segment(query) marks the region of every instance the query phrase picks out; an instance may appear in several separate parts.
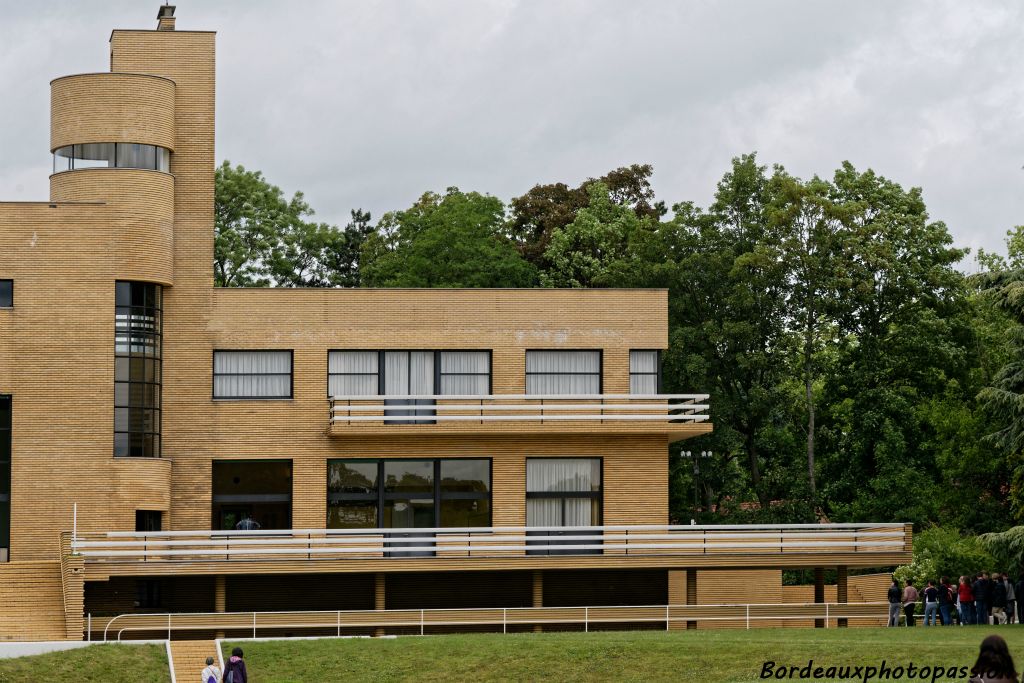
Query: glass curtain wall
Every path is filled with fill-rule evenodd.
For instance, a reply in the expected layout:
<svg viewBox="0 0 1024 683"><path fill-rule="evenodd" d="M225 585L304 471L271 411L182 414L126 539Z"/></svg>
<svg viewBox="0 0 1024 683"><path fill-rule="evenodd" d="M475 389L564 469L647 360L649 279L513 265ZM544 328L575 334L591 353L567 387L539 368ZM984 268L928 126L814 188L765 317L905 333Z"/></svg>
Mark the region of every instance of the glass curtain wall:
<svg viewBox="0 0 1024 683"><path fill-rule="evenodd" d="M161 397L162 287L154 284L120 281L115 283L115 367L114 390L114 457L161 457Z"/></svg>

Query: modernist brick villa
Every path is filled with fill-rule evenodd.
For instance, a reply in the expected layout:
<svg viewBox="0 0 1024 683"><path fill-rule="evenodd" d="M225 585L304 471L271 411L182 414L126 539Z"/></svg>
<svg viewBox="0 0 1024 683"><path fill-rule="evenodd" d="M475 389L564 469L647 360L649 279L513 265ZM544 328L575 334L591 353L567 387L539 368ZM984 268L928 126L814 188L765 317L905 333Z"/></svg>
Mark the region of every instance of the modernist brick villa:
<svg viewBox="0 0 1024 683"><path fill-rule="evenodd" d="M289 632L346 632L423 630L425 618L455 629L458 609L498 629L572 627L554 607L594 620L600 606L635 606L603 620L677 628L699 625L685 606L724 602L721 587L728 582L730 603L781 603L788 598L780 579L782 568L838 569L834 603L854 600L846 569L897 565L910 560L910 531L905 525L803 525L760 527L668 526L669 443L709 433L707 396L660 394L659 351L667 346L666 290L381 290L223 289L213 287L215 33L175 30L173 7L163 6L157 30L114 30L110 38L110 72L66 76L52 81L51 141L54 162L49 202L0 202L0 639L96 639L117 615L155 615L148 621L117 617L124 637L168 629L168 613L209 614L195 623L211 631L251 630L257 613L300 611L278 625Z"/></svg>

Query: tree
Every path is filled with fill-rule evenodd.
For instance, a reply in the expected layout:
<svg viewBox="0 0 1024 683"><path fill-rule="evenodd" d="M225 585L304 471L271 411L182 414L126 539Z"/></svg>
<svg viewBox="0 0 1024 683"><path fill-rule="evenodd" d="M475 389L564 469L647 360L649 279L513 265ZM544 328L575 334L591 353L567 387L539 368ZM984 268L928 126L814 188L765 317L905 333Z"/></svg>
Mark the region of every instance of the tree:
<svg viewBox="0 0 1024 683"><path fill-rule="evenodd" d="M214 273L216 286L255 286L316 287L359 286L358 256L362 242L372 230L369 214L358 210L352 212L353 221L343 231L332 225L304 220L315 214L300 191L287 200L280 188L269 183L259 171L250 171L226 161L215 171L215 212Z"/></svg>
<svg viewBox="0 0 1024 683"><path fill-rule="evenodd" d="M498 198L473 192L465 193L453 187L443 195L428 192L410 209L386 214L379 223L377 232L367 238L362 247L362 276L364 285L379 287L529 287L537 285L537 273L533 266L522 258L504 232L505 221L504 206Z"/></svg>
<svg viewBox="0 0 1024 683"><path fill-rule="evenodd" d="M616 203L613 199L610 188L602 182L596 181L587 187L589 201L578 212L570 224L554 232L544 253L545 260L551 265L541 273L541 284L548 287L584 287L607 286L609 282L609 270L615 262L626 258L630 241L637 240L639 231L652 229L650 218L639 218L634 210Z"/></svg>
<svg viewBox="0 0 1024 683"><path fill-rule="evenodd" d="M617 205L631 209L638 218L649 218L657 222L667 212L664 203L656 201L649 181L654 168L647 164L635 164L613 170L598 179L589 178L574 189L563 183L537 185L522 196L513 199L510 203L512 215L507 229L525 259L544 270L549 264L545 256L552 236L575 220L578 212L589 204L591 196L587 188L597 181L607 186L609 200Z"/></svg>

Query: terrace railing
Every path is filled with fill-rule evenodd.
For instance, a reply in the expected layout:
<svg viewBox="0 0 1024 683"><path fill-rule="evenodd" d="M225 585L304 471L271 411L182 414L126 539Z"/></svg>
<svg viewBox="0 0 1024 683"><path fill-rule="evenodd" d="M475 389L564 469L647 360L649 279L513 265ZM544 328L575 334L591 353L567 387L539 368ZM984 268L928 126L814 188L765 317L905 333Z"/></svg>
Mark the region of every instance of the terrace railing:
<svg viewBox="0 0 1024 683"><path fill-rule="evenodd" d="M70 550L88 563L109 561L128 562L183 560L333 560L422 556L457 559L535 555L680 556L719 554L726 555L832 553L864 554L909 551L909 537L903 524L795 524L791 525L636 525L620 526L361 529L318 529L231 531L106 532L78 534L70 539Z"/></svg>
<svg viewBox="0 0 1024 683"><path fill-rule="evenodd" d="M90 619L92 631L99 633L102 628L102 640L118 640L133 634L185 635L199 631L223 631L234 637L253 637L279 635L284 632L311 632L340 636L353 630L385 629L398 632L425 635L436 629L462 628L507 633L544 625L573 625L585 631L613 624L655 624L666 629L692 622L702 625L721 625L747 629L788 622L811 627L816 620L823 621L826 628L834 626L841 620L864 626L885 626L889 603L821 603L609 606L370 610L140 614L125 614L109 618Z"/></svg>
<svg viewBox="0 0 1024 683"><path fill-rule="evenodd" d="M527 394L451 395L419 394L395 396L368 395L356 396L335 396L330 399L330 424L332 428L408 424L442 424L457 425L519 423L555 425L576 422L586 424L700 423L708 420L708 394L609 394L549 395Z"/></svg>

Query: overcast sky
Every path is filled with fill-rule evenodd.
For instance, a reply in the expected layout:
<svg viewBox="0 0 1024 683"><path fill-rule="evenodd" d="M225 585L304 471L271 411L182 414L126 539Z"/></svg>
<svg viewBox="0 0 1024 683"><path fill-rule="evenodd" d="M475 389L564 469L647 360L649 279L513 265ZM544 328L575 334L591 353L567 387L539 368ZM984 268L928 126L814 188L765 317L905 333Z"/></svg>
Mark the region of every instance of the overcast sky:
<svg viewBox="0 0 1024 683"><path fill-rule="evenodd" d="M636 161L655 165L654 189L669 204L688 199L705 205L732 157L755 149L764 163L782 163L794 175L830 175L843 159L909 186L921 186L933 219L944 220L960 245L1000 249L1005 230L1024 221L1024 7L1020 0L697 1L663 0L333 0L292 2L179 0L177 28L218 31L217 157L260 170L288 193L302 189L321 220L344 225L352 208L361 207L374 213L407 207L423 192L452 186L489 193L506 200L541 182L575 182ZM65 74L107 70L111 28L154 28L158 3L133 0L27 2L0 0L0 200L48 198L49 80Z"/></svg>

